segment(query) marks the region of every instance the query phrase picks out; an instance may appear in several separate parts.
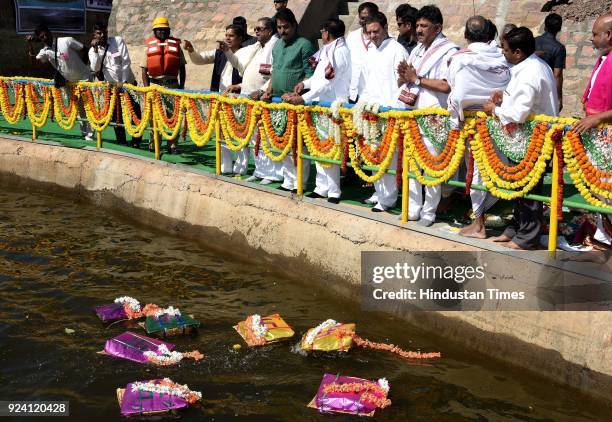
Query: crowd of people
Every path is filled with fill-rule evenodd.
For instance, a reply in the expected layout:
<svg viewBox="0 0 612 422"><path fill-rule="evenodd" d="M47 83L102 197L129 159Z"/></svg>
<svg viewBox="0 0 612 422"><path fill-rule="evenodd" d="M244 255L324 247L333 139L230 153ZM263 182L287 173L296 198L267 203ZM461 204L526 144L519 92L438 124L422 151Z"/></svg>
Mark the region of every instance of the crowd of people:
<svg viewBox="0 0 612 422"><path fill-rule="evenodd" d="M270 101L273 96L295 105L310 102L366 102L400 109L415 110L438 106L450 110L452 128L460 128L465 121L464 109L478 109L498 118L501 124L510 131L533 114L557 116L562 107L562 91L565 48L555 38L562 24L560 15L552 14L545 19L545 33L536 39L530 29L507 23L499 34L493 21L481 16L470 16L465 25L465 49L450 41L443 33L444 22L442 13L434 4L417 9L405 3L396 9L397 39L390 36L387 17L371 2L360 3L358 10L360 27L347 34L344 22L334 18L324 21L321 30L323 47L317 50L309 40L299 35L297 21L286 0L274 0L275 16L258 19L254 36L248 35L244 17L236 17L226 28L225 40L209 51L197 51L190 41L172 37L169 20L159 16L153 23L153 35L145 40L146 60L141 64L143 85L156 84L175 89L184 89L186 77L186 53L194 65L213 65L211 91L234 92L257 100ZM50 63L67 80L73 82L95 78L119 85L136 82L126 44L120 36L109 37L106 25L96 23L86 65L83 45L69 36L55 39L47 27L39 27L28 39L31 60ZM582 102L586 116L572 127L579 133L612 121L612 62L606 59L612 47L612 13L598 17L593 26L591 42L599 54ZM542 202L519 199L516 203L512 222L502 235L492 239L517 249L530 249L538 247L542 221ZM424 186L411 178L409 189L409 219L427 227L434 224L443 186ZM246 180L267 183L282 181L282 189L295 192L298 183L297 170L290 156L279 163L272 161L261 151L255 157L255 172ZM323 166L316 162L316 188L310 196L326 198L337 204L341 196L339 165ZM497 199L485 192L473 190L471 194L474 222L460 231L462 236L486 238L484 215ZM374 183L374 193L365 201L372 205L372 212L384 212L395 206L398 196L395 177L387 174ZM222 154L221 172L246 175L250 148L235 153L224 147ZM612 231L609 216L599 217L596 240L607 246L612 240ZM440 154L440 149L423 133L423 141L431 154ZM118 141L126 142L124 130L119 126L115 128ZM308 181L310 163L305 159L302 181ZM36 54L33 45L36 39L45 46ZM85 137L92 137L85 122L81 128ZM499 158L509 165L512 161L498 150ZM482 181L478 171L474 169L474 184ZM175 141L168 144L169 152L177 151ZM390 168L397 167L397 152ZM135 139L132 144L137 146L141 140Z"/></svg>

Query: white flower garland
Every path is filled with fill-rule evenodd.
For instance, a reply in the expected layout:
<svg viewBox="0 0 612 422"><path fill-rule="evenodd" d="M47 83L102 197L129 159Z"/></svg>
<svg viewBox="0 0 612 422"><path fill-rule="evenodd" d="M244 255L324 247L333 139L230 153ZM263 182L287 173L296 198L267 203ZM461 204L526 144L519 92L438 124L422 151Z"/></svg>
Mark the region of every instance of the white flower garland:
<svg viewBox="0 0 612 422"><path fill-rule="evenodd" d="M190 391L187 385L176 384L176 387L170 387L166 385L161 385L150 382L142 383L144 382L133 382L132 385L132 392L142 391L168 395L175 396L185 399L187 399L190 394L195 396L199 399L201 399L202 395L200 392L194 391ZM164 378L164 382L173 383L173 381L168 378Z"/></svg>
<svg viewBox="0 0 612 422"><path fill-rule="evenodd" d="M158 310L154 312L153 316L157 318L165 314L167 315L174 316L181 316L181 312L180 312L179 308L175 308L172 306L169 307L164 309L164 308Z"/></svg>
<svg viewBox="0 0 612 422"><path fill-rule="evenodd" d="M390 389L390 386L388 381L386 378L382 378L378 380L377 383L381 389L388 393Z"/></svg>
<svg viewBox="0 0 612 422"><path fill-rule="evenodd" d="M265 336L268 331L267 327L262 323L261 316L257 314L253 314L251 318L251 327L249 327L254 335L258 338L265 338Z"/></svg>
<svg viewBox="0 0 612 422"><path fill-rule="evenodd" d="M125 305L123 306L128 305L130 309L134 312L140 312L141 310L140 304L139 301L131 297L125 296L121 297L119 297L114 300L114 303Z"/></svg>
<svg viewBox="0 0 612 422"><path fill-rule="evenodd" d="M353 108L353 124L357 133L363 136L366 144L372 146L378 146L382 138L382 134L378 125L376 122L371 122L363 117L365 112L376 115L378 115L380 107L380 104L376 103L370 103L359 101Z"/></svg>
<svg viewBox="0 0 612 422"><path fill-rule="evenodd" d="M181 361L184 357L182 353L174 351L170 351L165 344L159 344L157 352L153 351L146 351L142 354L150 361L158 362L164 365L175 364Z"/></svg>
<svg viewBox="0 0 612 422"><path fill-rule="evenodd" d="M338 99L333 101L330 107L331 115L332 118L329 119L329 124L328 133L333 135L335 143L338 146L341 142L341 126L337 122L341 120L340 113L340 108L345 101L342 99Z"/></svg>
<svg viewBox="0 0 612 422"><path fill-rule="evenodd" d="M322 331L335 326L341 325L341 324L332 319L328 319L314 328L308 331L306 335L304 340L304 344L305 348L310 348L315 339Z"/></svg>

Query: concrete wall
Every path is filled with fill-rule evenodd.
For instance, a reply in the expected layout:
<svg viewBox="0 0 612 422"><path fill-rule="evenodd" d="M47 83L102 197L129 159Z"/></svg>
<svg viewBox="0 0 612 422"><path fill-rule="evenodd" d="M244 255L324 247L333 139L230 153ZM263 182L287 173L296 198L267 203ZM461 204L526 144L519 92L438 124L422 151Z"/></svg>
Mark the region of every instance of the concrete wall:
<svg viewBox="0 0 612 422"><path fill-rule="evenodd" d="M0 177L23 182L42 184L50 191L58 187L88 198L101 206L163 230L200 241L227 252L234 251L243 257L257 258L308 282L320 282L335 291L358 300L360 293L360 251L392 250L401 251L441 251L476 250L474 247L361 217L300 200L294 200L283 194L258 190L206 174L185 171L171 164L132 157L125 154L74 149L17 140L0 139ZM606 400L612 398L612 312L445 312L405 313L393 310L396 314L422 328L498 359L507 361ZM513 275L529 284L542 269L540 264L508 255L504 260L504 268L513 268ZM546 271L560 271L547 266Z"/></svg>

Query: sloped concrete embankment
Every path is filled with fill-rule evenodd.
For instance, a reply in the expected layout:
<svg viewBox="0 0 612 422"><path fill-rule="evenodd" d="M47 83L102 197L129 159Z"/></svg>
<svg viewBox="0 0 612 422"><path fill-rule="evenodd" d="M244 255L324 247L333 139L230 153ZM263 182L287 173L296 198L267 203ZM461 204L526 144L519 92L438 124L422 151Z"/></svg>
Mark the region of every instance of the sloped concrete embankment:
<svg viewBox="0 0 612 422"><path fill-rule="evenodd" d="M360 251L385 250L407 251L474 250L473 247L335 210L225 181L210 175L186 171L173 165L115 153L73 149L27 141L0 139L0 178L5 182L45 185L51 190L58 189L92 200L99 205L169 232L192 238L223 251L266 260L281 271L285 269L303 280L319 280L339 293L360 300ZM612 312L499 312L457 312L397 313L405 320L478 351L528 369L608 401L612 395ZM528 278L528 274L539 273L538 264L507 256L508 267Z"/></svg>

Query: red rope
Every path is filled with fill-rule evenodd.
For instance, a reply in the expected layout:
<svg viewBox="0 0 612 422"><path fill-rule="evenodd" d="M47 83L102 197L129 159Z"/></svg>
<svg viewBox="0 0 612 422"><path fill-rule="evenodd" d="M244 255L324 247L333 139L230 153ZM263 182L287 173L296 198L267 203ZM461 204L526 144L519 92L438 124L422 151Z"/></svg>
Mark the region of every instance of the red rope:
<svg viewBox="0 0 612 422"><path fill-rule="evenodd" d="M348 169L347 167L347 163L349 154L349 140L347 139L344 144L343 153L342 157L341 170L343 174L346 174Z"/></svg>
<svg viewBox="0 0 612 422"><path fill-rule="evenodd" d="M258 157L260 148L261 136L260 132L258 129L255 142L254 151L255 157Z"/></svg>
<svg viewBox="0 0 612 422"><path fill-rule="evenodd" d="M402 175L403 171L403 166L404 144L404 136L403 131L400 130L398 141L397 165L396 168L396 184L398 191L402 190L403 179Z"/></svg>
<svg viewBox="0 0 612 422"><path fill-rule="evenodd" d="M467 167L466 184L465 188L465 192L468 196L470 193L471 187L473 179L474 171L474 159L473 154L471 149L470 148L469 153Z"/></svg>
<svg viewBox="0 0 612 422"><path fill-rule="evenodd" d="M562 221L563 217L562 213L563 203L564 182L563 173L564 159L564 155L562 147L562 139L563 135L562 131L556 131L552 136L553 141L555 142L555 146L557 155L557 174L552 176L558 178L557 205L557 217L558 221Z"/></svg>

